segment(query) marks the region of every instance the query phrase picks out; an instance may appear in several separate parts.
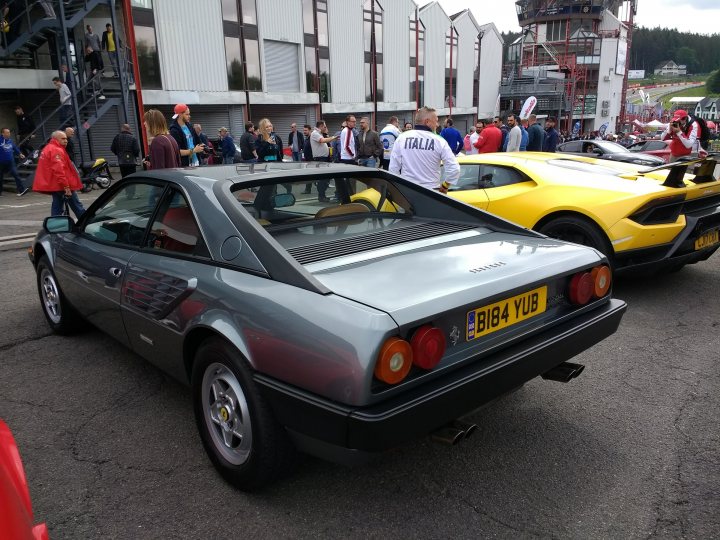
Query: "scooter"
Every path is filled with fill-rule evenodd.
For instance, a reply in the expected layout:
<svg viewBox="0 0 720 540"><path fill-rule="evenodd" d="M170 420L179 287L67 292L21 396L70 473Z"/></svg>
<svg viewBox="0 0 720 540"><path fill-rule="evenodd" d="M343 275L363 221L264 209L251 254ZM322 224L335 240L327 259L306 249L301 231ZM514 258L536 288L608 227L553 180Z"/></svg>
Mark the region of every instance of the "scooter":
<svg viewBox="0 0 720 540"><path fill-rule="evenodd" d="M92 190L97 185L100 189L105 189L110 186L113 179L107 161L103 158L99 158L92 162L83 163L80 167L81 179L82 185L81 192L86 193Z"/></svg>

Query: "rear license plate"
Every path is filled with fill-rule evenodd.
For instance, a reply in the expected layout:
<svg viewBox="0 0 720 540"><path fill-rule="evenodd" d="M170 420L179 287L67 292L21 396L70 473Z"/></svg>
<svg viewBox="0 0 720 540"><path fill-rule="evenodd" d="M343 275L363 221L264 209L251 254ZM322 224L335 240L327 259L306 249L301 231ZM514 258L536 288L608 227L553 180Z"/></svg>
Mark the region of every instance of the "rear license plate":
<svg viewBox="0 0 720 540"><path fill-rule="evenodd" d="M695 241L695 250L699 250L713 245L719 243L720 243L720 230L715 230L709 231L699 237Z"/></svg>
<svg viewBox="0 0 720 540"><path fill-rule="evenodd" d="M547 304L547 285L468 312L467 317L466 340L470 341L530 318L544 312Z"/></svg>

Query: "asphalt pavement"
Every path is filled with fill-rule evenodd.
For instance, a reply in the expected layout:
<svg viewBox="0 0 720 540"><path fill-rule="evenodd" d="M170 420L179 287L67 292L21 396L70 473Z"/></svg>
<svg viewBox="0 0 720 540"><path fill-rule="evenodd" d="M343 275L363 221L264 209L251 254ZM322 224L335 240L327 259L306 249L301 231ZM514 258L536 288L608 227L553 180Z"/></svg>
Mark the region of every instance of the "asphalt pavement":
<svg viewBox="0 0 720 540"><path fill-rule="evenodd" d="M73 337L53 336L44 320L26 250L29 240L6 237L33 233L50 207L50 197L32 193L21 198L7 192L0 200L0 308L0 415L12 428L23 456L37 519L47 522L52 539L107 538L133 539L184 538L716 538L720 537L720 313L717 286L720 281L720 253L710 260L661 277L616 283L614 295L627 301L629 308L618 333L573 360L588 366L580 377L567 384L537 379L469 417L480 429L453 448L424 438L380 456L370 465L349 469L307 457L294 476L258 494L246 495L225 484L208 462L195 428L188 390L94 328ZM85 203L101 193L96 191L82 197Z"/></svg>

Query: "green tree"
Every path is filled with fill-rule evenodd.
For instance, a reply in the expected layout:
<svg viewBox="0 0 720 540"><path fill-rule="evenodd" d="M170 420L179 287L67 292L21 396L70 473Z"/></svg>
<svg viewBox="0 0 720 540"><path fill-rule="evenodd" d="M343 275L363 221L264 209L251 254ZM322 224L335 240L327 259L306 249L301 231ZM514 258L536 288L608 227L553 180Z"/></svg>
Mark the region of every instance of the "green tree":
<svg viewBox="0 0 720 540"><path fill-rule="evenodd" d="M711 73L706 82L706 88L708 92L716 94L720 94L720 70L716 70Z"/></svg>
<svg viewBox="0 0 720 540"><path fill-rule="evenodd" d="M697 73L698 62L696 52L695 50L687 46L682 46L676 50L675 55L675 60L677 64L682 65L686 65L688 73Z"/></svg>

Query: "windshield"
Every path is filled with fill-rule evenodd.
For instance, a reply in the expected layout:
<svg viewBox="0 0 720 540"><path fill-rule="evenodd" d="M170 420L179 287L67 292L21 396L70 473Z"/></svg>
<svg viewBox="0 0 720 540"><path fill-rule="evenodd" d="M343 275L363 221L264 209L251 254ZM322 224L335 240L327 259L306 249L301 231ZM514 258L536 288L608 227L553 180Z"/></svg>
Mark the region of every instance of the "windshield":
<svg viewBox="0 0 720 540"><path fill-rule="evenodd" d="M601 148L604 152L609 153L623 153L627 152L627 149L621 145L613 142L607 141L594 141L597 146Z"/></svg>

